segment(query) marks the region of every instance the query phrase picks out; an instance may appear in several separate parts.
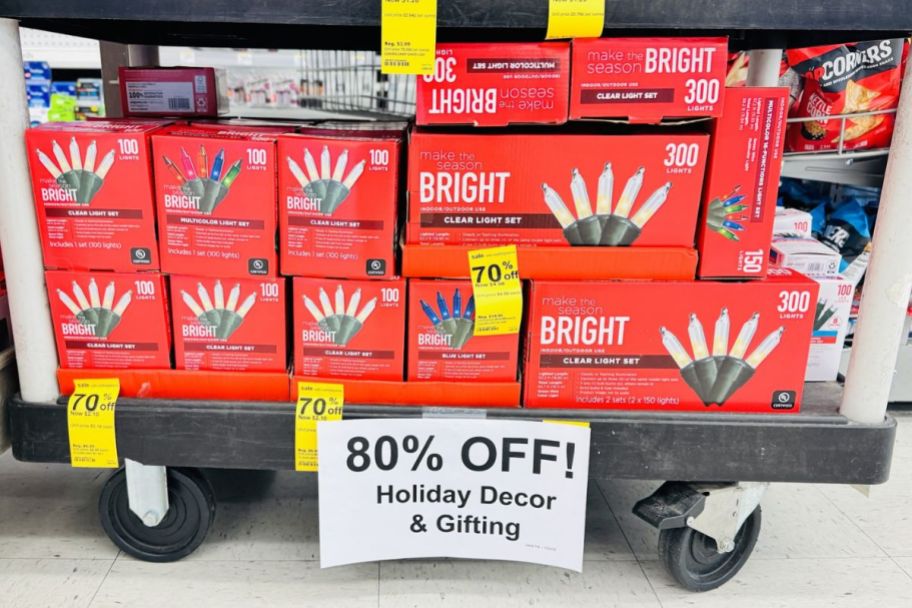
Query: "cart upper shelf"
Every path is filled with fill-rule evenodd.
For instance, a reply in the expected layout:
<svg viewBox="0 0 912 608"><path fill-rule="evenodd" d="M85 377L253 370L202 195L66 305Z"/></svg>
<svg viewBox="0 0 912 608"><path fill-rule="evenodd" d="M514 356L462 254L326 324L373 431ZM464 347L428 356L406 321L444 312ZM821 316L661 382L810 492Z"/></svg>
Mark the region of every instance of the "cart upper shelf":
<svg viewBox="0 0 912 608"><path fill-rule="evenodd" d="M0 0L0 16L20 19L25 26L110 41L138 44L282 48L379 48L380 0L260 0L251 3L234 0L98 0L83 3L70 0ZM746 48L767 43L777 47L856 38L880 38L912 30L912 15L905 3L892 0L830 0L818 3L789 0L648 0L606 0L605 31L624 30L624 35L674 30L676 34L719 31L733 35L735 44ZM440 40L541 40L548 20L546 0L438 0L438 23Z"/></svg>

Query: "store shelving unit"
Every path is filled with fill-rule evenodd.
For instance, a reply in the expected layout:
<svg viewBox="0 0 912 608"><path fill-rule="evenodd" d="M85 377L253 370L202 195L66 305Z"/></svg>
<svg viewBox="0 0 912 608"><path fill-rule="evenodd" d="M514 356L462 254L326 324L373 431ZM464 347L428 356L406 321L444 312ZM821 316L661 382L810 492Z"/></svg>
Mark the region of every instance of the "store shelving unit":
<svg viewBox="0 0 912 608"><path fill-rule="evenodd" d="M878 245L868 275L868 289L846 391L834 384L810 386L800 415L760 416L713 413L690 415L659 412L619 412L420 408L382 405L346 407L346 417L433 416L476 416L531 419L564 418L589 421L592 429L591 469L593 477L732 482L815 482L877 484L888 479L896 422L885 414L889 383L912 274L912 240L904 235L912 221L912 208L902 200L912 187L912 78L907 77L876 235ZM66 412L57 390L55 352L41 270L40 252L23 146L20 94L14 84L18 60L16 24L126 44L269 48L286 47L379 49L379 1L309 2L274 0L246 3L229 0L97 0L93 2L0 0L0 73L8 84L0 94L2 145L0 149L0 234L4 251L14 251L7 268L23 395L11 402L9 418L14 457L27 462L69 462ZM912 13L901 3L884 0L833 0L819 4L779 0L704 0L700 2L606 0L606 35L712 33L730 35L735 48L761 49L752 62L752 83L774 83L778 67L777 50L789 45L903 35L912 29ZM293 414L289 403L253 403L122 398L117 408L118 454L162 472L162 467L292 468ZM438 0L439 40L542 40L547 22L547 2L540 0ZM158 527L143 528L143 522L119 519L112 534L112 512L124 512L125 491L109 491L103 495L119 504L102 505L102 519L116 543L131 533L154 545ZM180 490L205 487L182 473L169 479ZM186 554L188 545L168 553L144 555L145 559L173 559ZM201 515L187 542L201 542L198 532L212 519ZM666 495L653 497L651 505L681 506ZM702 508L703 495L687 501L688 509ZM148 476L133 473L137 485L151 483ZM664 519L647 517L642 504L637 513L661 526ZM206 504L205 497L182 505ZM124 474L111 481L122 486Z"/></svg>

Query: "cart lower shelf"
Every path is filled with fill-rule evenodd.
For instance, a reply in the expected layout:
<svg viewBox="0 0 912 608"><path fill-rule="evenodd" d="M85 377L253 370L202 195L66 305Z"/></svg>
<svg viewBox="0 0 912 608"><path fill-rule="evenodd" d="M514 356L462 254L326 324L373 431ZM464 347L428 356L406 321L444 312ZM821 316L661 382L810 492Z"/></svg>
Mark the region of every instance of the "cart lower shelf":
<svg viewBox="0 0 912 608"><path fill-rule="evenodd" d="M485 409L379 406L346 406L345 418L363 418L468 416L533 420L547 419L588 420L592 430L590 472L592 478L723 481L753 481L876 484L888 480L896 426L895 420L888 416L878 425L855 424L837 413L842 388L835 383L807 384L802 412L794 415L694 414L632 411ZM191 401L122 398L117 405L117 440L119 456L146 464L185 467L281 470L293 468L293 409L290 403ZM16 396L9 404L9 420L14 458L26 462L70 463L65 405L29 403Z"/></svg>

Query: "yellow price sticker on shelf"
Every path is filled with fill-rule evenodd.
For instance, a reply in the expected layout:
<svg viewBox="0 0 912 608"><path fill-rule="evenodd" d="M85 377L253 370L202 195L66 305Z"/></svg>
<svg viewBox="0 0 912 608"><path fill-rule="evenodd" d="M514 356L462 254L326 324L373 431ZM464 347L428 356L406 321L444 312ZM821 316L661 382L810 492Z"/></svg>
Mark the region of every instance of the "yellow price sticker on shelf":
<svg viewBox="0 0 912 608"><path fill-rule="evenodd" d="M542 419L542 423L560 424L590 428L590 422L572 420L562 419Z"/></svg>
<svg viewBox="0 0 912 608"><path fill-rule="evenodd" d="M588 37L600 37L604 28L605 8L605 0L549 0L548 21L546 39L554 39Z"/></svg>
<svg viewBox="0 0 912 608"><path fill-rule="evenodd" d="M117 378L103 379L74 380L74 393L70 396L67 406L67 418L71 463L72 467L97 468L117 468L119 464L116 441L115 420L115 408L121 384Z"/></svg>
<svg viewBox="0 0 912 608"><path fill-rule="evenodd" d="M343 384L298 382L298 398L295 409L295 471L318 471L317 423L321 421L336 421L342 418L344 399L344 388Z"/></svg>
<svg viewBox="0 0 912 608"><path fill-rule="evenodd" d="M428 75L434 72L437 17L437 0L382 0L381 17L381 72L388 74L411 74Z"/></svg>
<svg viewBox="0 0 912 608"><path fill-rule="evenodd" d="M481 336L519 333L523 309L522 292L518 269L517 252L515 245L468 251L468 255L475 306L475 314L474 335Z"/></svg>

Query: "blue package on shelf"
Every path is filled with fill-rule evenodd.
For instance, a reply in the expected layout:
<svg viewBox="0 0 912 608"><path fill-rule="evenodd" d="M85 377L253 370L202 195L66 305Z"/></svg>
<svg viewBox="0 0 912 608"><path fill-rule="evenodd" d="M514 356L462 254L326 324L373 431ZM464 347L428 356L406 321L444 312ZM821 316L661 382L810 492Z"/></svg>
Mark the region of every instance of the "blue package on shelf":
<svg viewBox="0 0 912 608"><path fill-rule="evenodd" d="M55 81L51 83L51 93L53 94L57 93L67 95L75 98L77 91L77 85L75 81Z"/></svg>
<svg viewBox="0 0 912 608"><path fill-rule="evenodd" d="M28 83L26 86L26 91L29 108L45 108L50 107L51 88L49 84L36 84Z"/></svg>
<svg viewBox="0 0 912 608"><path fill-rule="evenodd" d="M27 82L32 82L36 83L43 82L50 82L52 77L51 73L51 69L48 63L43 61L26 61L24 64L24 68L25 78Z"/></svg>

